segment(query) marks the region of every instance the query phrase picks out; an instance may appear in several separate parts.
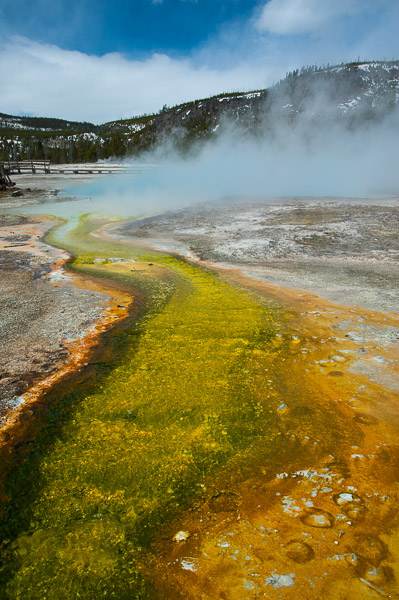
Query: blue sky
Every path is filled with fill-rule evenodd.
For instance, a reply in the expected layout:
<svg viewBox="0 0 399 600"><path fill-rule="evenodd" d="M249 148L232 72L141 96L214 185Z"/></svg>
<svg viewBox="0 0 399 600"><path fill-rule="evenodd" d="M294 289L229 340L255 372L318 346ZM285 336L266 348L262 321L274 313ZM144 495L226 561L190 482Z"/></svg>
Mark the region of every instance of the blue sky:
<svg viewBox="0 0 399 600"><path fill-rule="evenodd" d="M3 78L0 94L0 113L27 114L100 122L158 111L164 104L171 105L225 91L258 89L271 85L284 76L287 71L308 64L339 63L358 59L377 60L399 58L397 27L399 20L399 0L129 0L0 0L0 68Z"/></svg>
<svg viewBox="0 0 399 600"><path fill-rule="evenodd" d="M52 44L61 44L65 49L74 50L95 54L104 54L110 52L121 52L136 56L140 56L154 52L165 52L177 55L185 54L203 42L227 23L234 21L242 22L251 17L255 8L264 4L258 0L83 0L78 2L71 0L37 0L29 1L1 0L2 14L2 21L12 33Z"/></svg>

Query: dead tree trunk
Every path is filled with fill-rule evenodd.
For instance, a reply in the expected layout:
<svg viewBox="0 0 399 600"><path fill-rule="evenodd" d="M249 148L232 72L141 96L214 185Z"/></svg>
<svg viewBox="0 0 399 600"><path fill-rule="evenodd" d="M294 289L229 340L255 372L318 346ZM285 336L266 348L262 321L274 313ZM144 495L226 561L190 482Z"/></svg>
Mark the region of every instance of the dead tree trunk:
<svg viewBox="0 0 399 600"><path fill-rule="evenodd" d="M16 184L15 183L11 181L10 177L6 168L4 164L0 164L0 190L4 190L8 187L12 187Z"/></svg>

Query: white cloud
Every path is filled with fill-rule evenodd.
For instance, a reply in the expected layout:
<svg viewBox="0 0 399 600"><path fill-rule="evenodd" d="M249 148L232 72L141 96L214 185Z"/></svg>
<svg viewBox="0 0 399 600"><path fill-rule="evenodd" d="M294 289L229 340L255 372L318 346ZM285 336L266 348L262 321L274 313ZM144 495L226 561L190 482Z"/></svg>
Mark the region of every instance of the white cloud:
<svg viewBox="0 0 399 600"><path fill-rule="evenodd" d="M399 0L270 0L265 6L256 24L261 34L254 28L254 19L226 26L187 57L173 58L164 54L156 54L140 60L134 60L117 53L98 56L70 50L20 37L9 38L0 42L0 71L2 78L0 89L0 112L17 115L51 116L99 123L158 111L165 104L172 106L178 103L229 91L258 89L271 85L284 76L286 72L308 64L340 63L358 59L379 60L396 58L399 54L399 38L396 33L399 14ZM289 34L311 31L310 35L293 36ZM319 29L320 35L313 33L313 29Z"/></svg>
<svg viewBox="0 0 399 600"><path fill-rule="evenodd" d="M281 35L310 33L328 24L333 20L341 16L351 16L369 10L371 6L369 0L271 0L264 6L256 25L259 30ZM379 4L378 0L373 5Z"/></svg>
<svg viewBox="0 0 399 600"><path fill-rule="evenodd" d="M56 46L32 41L25 38L14 38L0 47L0 70L3 82L0 93L0 111L12 114L29 114L99 122L157 111L165 104L170 105L227 91L264 87L268 83L261 68L243 62L226 69L211 68L202 65L196 66L188 59L174 59L162 54L154 54L144 61L130 60L117 53L94 56L75 51L67 51Z"/></svg>

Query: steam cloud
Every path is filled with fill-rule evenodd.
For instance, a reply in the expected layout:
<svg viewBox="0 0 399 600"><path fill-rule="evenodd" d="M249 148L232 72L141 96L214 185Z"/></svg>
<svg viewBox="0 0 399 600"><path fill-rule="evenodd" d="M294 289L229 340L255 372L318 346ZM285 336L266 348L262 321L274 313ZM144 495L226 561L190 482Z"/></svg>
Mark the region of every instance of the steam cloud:
<svg viewBox="0 0 399 600"><path fill-rule="evenodd" d="M138 162L155 163L157 168L134 177L112 178L94 181L90 186L69 191L92 195L96 210L127 216L133 216L182 207L205 201L217 201L224 197L237 197L248 201L287 196L344 197L368 197L395 196L399 194L398 146L399 112L398 107L385 118L381 116L349 127L350 121L336 119L336 105L327 104L325 88L311 98L310 103L294 123L281 116L282 98L274 102L259 130L267 130L266 134L255 138L238 129L236 125L227 122L222 125L220 136L204 144L194 156L184 158L167 142Z"/></svg>

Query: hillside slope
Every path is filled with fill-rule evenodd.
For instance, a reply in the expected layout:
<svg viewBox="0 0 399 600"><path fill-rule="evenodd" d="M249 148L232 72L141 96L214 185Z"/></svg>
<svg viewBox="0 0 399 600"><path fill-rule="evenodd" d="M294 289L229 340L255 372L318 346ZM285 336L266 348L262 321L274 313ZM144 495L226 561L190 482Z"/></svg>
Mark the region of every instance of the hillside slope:
<svg viewBox="0 0 399 600"><path fill-rule="evenodd" d="M96 125L49 118L17 117L0 113L0 160L16 159L45 158L55 162L74 162L133 156L154 148L161 143L167 141L183 152L192 151L199 147L203 141L218 136L228 127L240 135L245 135L266 137L272 135L275 127L284 124L292 126L305 116L310 126L329 127L333 123L355 128L372 121L384 119L393 112L399 101L399 61L386 62L354 63L325 68L307 67L287 74L285 78L271 88L244 93L221 94L210 98L188 102L171 108L165 106L158 114L148 115Z"/></svg>

